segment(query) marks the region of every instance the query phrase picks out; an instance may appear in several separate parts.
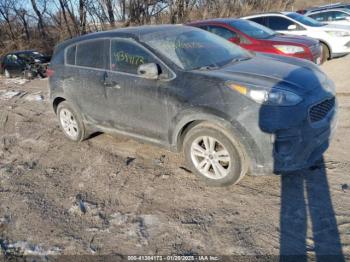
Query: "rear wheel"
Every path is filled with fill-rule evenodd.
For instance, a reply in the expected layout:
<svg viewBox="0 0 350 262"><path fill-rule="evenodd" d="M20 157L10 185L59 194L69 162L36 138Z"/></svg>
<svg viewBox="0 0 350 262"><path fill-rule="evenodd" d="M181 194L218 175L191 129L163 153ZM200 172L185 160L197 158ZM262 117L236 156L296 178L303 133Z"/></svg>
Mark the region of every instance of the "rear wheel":
<svg viewBox="0 0 350 262"><path fill-rule="evenodd" d="M322 43L322 63L323 63L330 59L330 52L329 48L326 44Z"/></svg>
<svg viewBox="0 0 350 262"><path fill-rule="evenodd" d="M77 142L84 140L86 137L85 135L86 133L84 125L79 113L75 110L73 108L68 102L64 101L59 104L57 108L57 114L61 128L66 137L71 140Z"/></svg>
<svg viewBox="0 0 350 262"><path fill-rule="evenodd" d="M237 183L247 172L247 164L244 158L244 153L237 142L223 132L221 128L211 125L200 124L190 129L185 138L184 143L184 152L186 160L191 170L209 185L218 186L223 186Z"/></svg>

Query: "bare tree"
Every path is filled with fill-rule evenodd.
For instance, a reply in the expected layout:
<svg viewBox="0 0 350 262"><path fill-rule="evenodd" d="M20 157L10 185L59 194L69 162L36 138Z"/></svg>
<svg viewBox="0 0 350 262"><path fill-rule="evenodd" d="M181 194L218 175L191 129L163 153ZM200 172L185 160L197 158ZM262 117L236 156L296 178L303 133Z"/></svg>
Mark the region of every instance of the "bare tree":
<svg viewBox="0 0 350 262"><path fill-rule="evenodd" d="M0 54L16 48L37 48L51 52L57 42L93 31L98 31L116 27L118 22L123 22L123 26L159 23L180 23L195 19L200 19L214 17L235 17L256 11L283 10L290 8L295 0L30 0L31 6L25 5L19 0L0 0Z"/></svg>
<svg viewBox="0 0 350 262"><path fill-rule="evenodd" d="M70 37L74 36L73 35L72 32L70 28L70 23L68 21L66 9L66 0L59 0L60 10L61 8L63 18L65 22L66 27Z"/></svg>
<svg viewBox="0 0 350 262"><path fill-rule="evenodd" d="M27 10L26 10L23 8L18 8L18 10L15 6L14 10L19 19L23 26L24 31L26 36L27 41L30 41L29 25L28 20L28 15Z"/></svg>
<svg viewBox="0 0 350 262"><path fill-rule="evenodd" d="M86 0L79 0L79 31L80 35L86 34Z"/></svg>
<svg viewBox="0 0 350 262"><path fill-rule="evenodd" d="M15 45L16 38L13 27L11 19L13 8L14 6L13 1L9 0L2 0L0 3L0 14L5 22L8 28L10 38L11 38Z"/></svg>
<svg viewBox="0 0 350 262"><path fill-rule="evenodd" d="M42 2L43 4L43 11L40 11L37 5L36 0L31 0L31 3L34 11L37 17L38 21L38 27L39 31L44 39L47 39L47 35L45 31L44 21L43 18L43 14L46 10L46 0Z"/></svg>
<svg viewBox="0 0 350 262"><path fill-rule="evenodd" d="M112 28L113 27L115 26L115 20L113 6L113 1L111 0L103 0L105 6L106 6L109 19L109 22Z"/></svg>

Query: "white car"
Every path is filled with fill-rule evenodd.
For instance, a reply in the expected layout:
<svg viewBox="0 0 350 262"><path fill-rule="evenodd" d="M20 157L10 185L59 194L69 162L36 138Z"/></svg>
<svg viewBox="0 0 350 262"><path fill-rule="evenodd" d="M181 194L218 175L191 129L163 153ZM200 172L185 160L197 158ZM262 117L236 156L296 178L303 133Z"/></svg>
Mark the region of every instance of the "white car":
<svg viewBox="0 0 350 262"><path fill-rule="evenodd" d="M245 19L253 21L268 27L280 33L286 34L306 36L311 37L320 41L323 47L323 57L324 61L328 59L345 55L350 53L350 27L341 25L330 25L323 23L321 23L309 17L293 12L283 12L279 13L268 13L243 17Z"/></svg>
<svg viewBox="0 0 350 262"><path fill-rule="evenodd" d="M306 13L305 15L314 19L317 21L322 22L333 25L333 24L337 25L341 25L350 26L350 10L348 9L332 9L332 10L312 11Z"/></svg>

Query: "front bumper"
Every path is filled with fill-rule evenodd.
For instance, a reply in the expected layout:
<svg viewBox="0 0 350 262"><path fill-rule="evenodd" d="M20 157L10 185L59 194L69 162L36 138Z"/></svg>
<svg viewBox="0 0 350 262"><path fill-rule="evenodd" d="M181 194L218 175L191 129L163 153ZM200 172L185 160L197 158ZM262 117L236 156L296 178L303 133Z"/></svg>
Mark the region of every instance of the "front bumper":
<svg viewBox="0 0 350 262"><path fill-rule="evenodd" d="M251 175L260 175L272 173L284 173L291 172L311 167L317 160L321 159L324 153L328 148L335 131L337 123L337 101L334 106L320 121L311 123L309 117L309 113L303 117L302 121L295 121L296 118L288 114L284 117L280 115L281 119L291 117L290 123L299 123L285 128L278 128L273 130L267 131L263 126L260 119L259 130L251 131L255 128L250 127L252 137L256 146L255 150L251 150ZM274 117L273 114L266 112L266 115L260 108L259 118Z"/></svg>
<svg viewBox="0 0 350 262"><path fill-rule="evenodd" d="M277 173L282 172L289 172L307 168L313 165L317 160L321 159L323 155L328 148L335 131L337 124L337 109L335 108L328 115L324 121L324 123L317 127L315 126L310 128L306 127L302 128L303 131L298 136L285 138L277 138L274 143L274 165L273 172ZM290 145L290 152L284 152L280 149L287 146L285 145L289 143Z"/></svg>
<svg viewBox="0 0 350 262"><path fill-rule="evenodd" d="M339 41L336 42L331 45L331 54L332 58L339 57L350 53L350 37L346 37L342 38L339 38Z"/></svg>

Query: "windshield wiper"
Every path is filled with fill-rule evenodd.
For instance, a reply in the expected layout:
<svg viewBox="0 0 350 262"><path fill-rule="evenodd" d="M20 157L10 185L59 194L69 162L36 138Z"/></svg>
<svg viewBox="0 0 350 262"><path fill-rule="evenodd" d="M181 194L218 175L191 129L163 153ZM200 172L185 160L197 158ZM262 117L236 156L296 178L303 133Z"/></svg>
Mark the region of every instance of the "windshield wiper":
<svg viewBox="0 0 350 262"><path fill-rule="evenodd" d="M248 60L252 58L250 57L241 57L239 58L234 58L230 60L226 63L223 65L223 67L233 63L235 63Z"/></svg>
<svg viewBox="0 0 350 262"><path fill-rule="evenodd" d="M212 70L219 69L219 67L215 65L206 65L208 66L203 66L196 68L192 69L195 70L202 70L200 71L207 70Z"/></svg>

